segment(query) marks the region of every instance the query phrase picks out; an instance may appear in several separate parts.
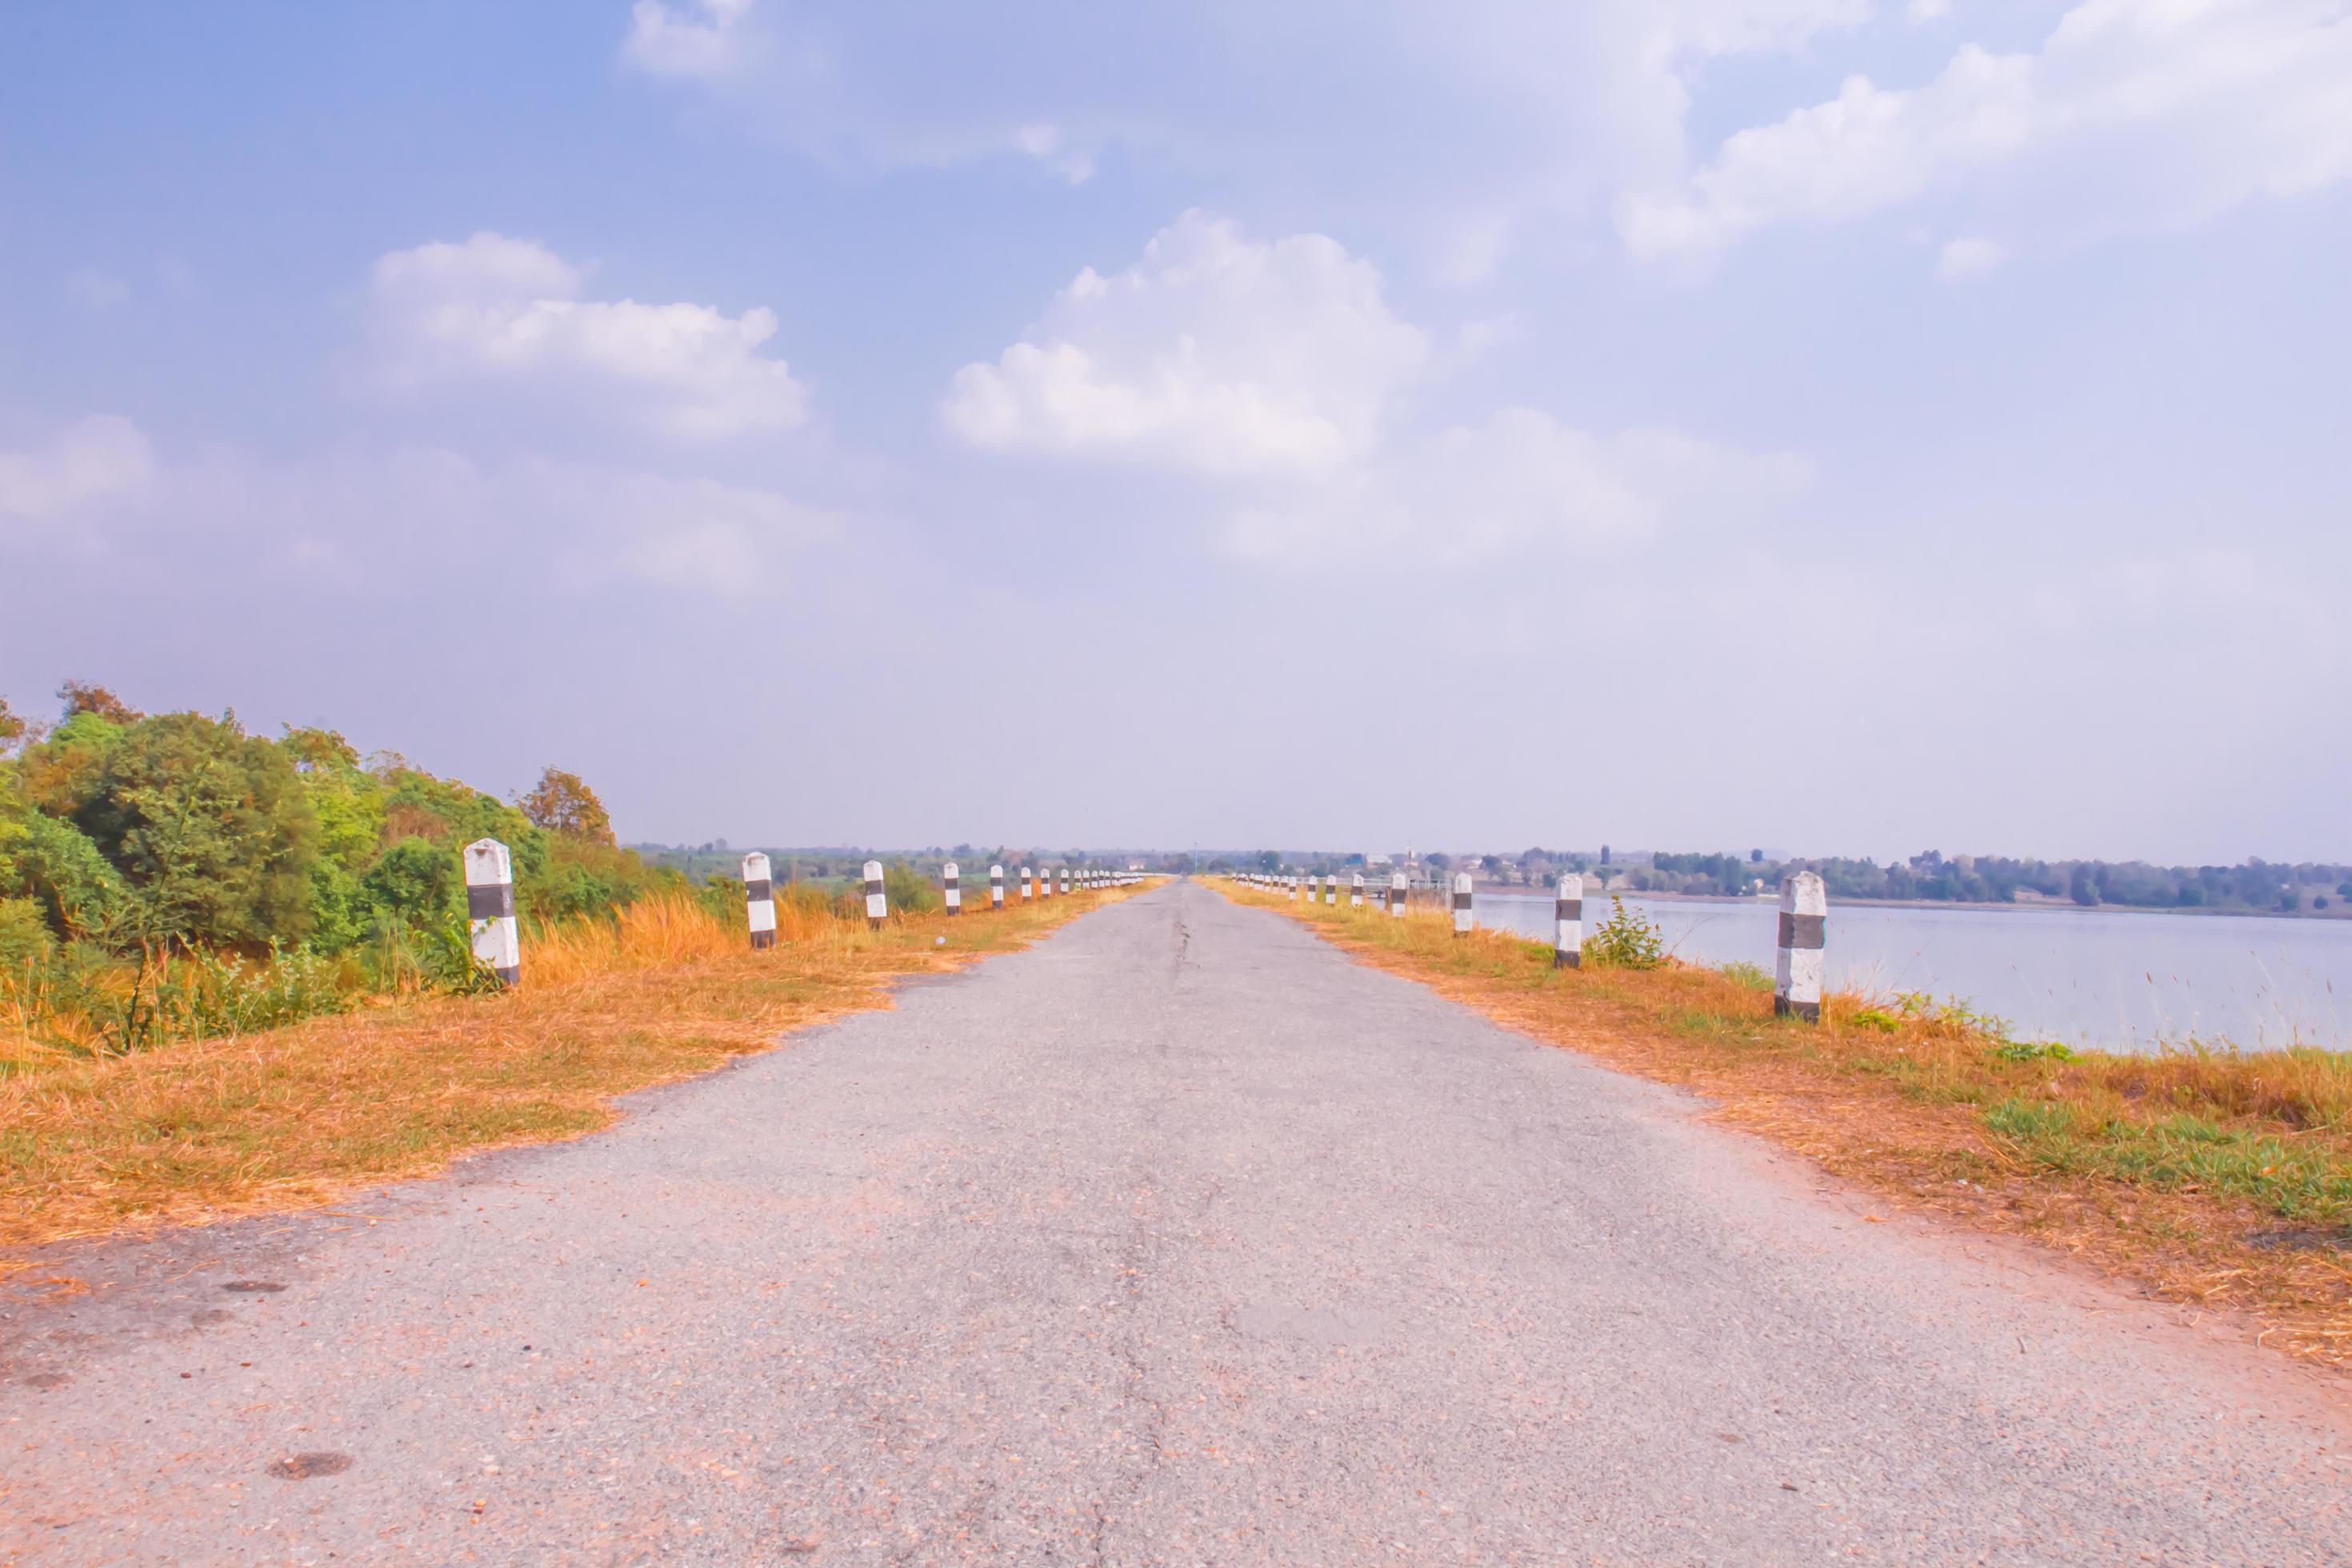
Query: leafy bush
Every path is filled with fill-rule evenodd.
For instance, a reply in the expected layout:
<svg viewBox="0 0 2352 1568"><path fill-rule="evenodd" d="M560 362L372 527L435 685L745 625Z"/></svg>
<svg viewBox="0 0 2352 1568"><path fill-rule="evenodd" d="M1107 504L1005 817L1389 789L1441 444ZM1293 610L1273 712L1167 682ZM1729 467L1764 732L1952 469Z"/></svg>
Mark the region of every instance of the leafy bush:
<svg viewBox="0 0 2352 1568"><path fill-rule="evenodd" d="M886 867L884 883L891 911L895 913L919 913L937 910L944 907L943 893L929 879L901 860Z"/></svg>
<svg viewBox="0 0 2352 1568"><path fill-rule="evenodd" d="M393 843L360 881L361 893L371 910L421 930L440 927L464 915L462 864L455 849L415 837Z"/></svg>
<svg viewBox="0 0 2352 1568"><path fill-rule="evenodd" d="M106 931L114 923L126 903L121 877L94 843L72 823L30 811L12 820L0 816L0 895L27 900L41 910L53 934L68 937Z"/></svg>
<svg viewBox="0 0 2352 1568"><path fill-rule="evenodd" d="M267 960L202 950L163 967L157 979L154 1002L162 1033L170 1037L201 1038L256 1032L320 1015L348 1010L352 999L339 965L306 947L281 953L273 947Z"/></svg>
<svg viewBox="0 0 2352 1568"><path fill-rule="evenodd" d="M38 903L27 898L0 898L0 970L13 974L30 965L46 964L57 945Z"/></svg>
<svg viewBox="0 0 2352 1568"><path fill-rule="evenodd" d="M1596 927L1582 946L1582 962L1595 967L1650 970L1663 967L1667 959L1660 929L1635 910L1627 910L1621 897L1612 894L1612 915Z"/></svg>

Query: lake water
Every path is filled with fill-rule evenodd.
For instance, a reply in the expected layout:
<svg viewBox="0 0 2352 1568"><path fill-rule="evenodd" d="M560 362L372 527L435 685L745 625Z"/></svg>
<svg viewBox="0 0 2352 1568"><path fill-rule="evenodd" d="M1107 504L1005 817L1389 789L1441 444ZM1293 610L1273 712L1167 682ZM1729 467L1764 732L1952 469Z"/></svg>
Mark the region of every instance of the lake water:
<svg viewBox="0 0 2352 1568"><path fill-rule="evenodd" d="M2196 1039L2254 1049L2298 1043L2352 1049L2346 1004L2352 1001L2352 921L2061 909L1923 909L1832 903L1826 952L1831 987L1953 996L2009 1021L2017 1037L2121 1050ZM1738 900L1655 900L1629 895L1624 902L1656 922L1677 957L1711 965L1741 959L1771 970L1777 930L1777 898ZM1480 923L1548 940L1553 935L1551 897L1481 892L1475 900ZM1586 899L1587 930L1609 915L1607 899Z"/></svg>

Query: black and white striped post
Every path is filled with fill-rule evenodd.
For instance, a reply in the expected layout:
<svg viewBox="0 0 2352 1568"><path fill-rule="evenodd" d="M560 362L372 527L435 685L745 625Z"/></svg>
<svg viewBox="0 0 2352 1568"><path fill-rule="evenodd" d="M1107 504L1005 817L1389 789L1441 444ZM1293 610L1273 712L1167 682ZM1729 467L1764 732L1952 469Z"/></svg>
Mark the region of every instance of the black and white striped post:
<svg viewBox="0 0 2352 1568"><path fill-rule="evenodd" d="M866 909L870 929L879 929L887 916L887 902L884 884L884 869L879 860L867 860L863 868L866 894Z"/></svg>
<svg viewBox="0 0 2352 1568"><path fill-rule="evenodd" d="M989 874L990 879L991 907L992 911L1003 910L1005 901L1005 873L1002 864L992 864Z"/></svg>
<svg viewBox="0 0 2352 1568"><path fill-rule="evenodd" d="M1580 968L1582 939L1582 877L1575 873L1564 873L1559 879L1556 898L1556 935L1554 968Z"/></svg>
<svg viewBox="0 0 2352 1568"><path fill-rule="evenodd" d="M463 853L472 954L478 963L493 970L502 984L509 988L519 984L520 952L509 850L502 842L486 837L467 846Z"/></svg>
<svg viewBox="0 0 2352 1568"><path fill-rule="evenodd" d="M1059 885L1057 890L1058 896L1068 896L1071 891L1071 871L1066 866L1059 869Z"/></svg>
<svg viewBox="0 0 2352 1568"><path fill-rule="evenodd" d="M1825 883L1818 874L1802 870L1783 879L1780 907L1775 983L1775 1013L1779 1016L1794 1015L1808 1022L1819 1021L1825 970L1825 928L1827 907Z"/></svg>
<svg viewBox="0 0 2352 1568"><path fill-rule="evenodd" d="M1295 902L1298 900L1298 878L1294 874L1284 879L1289 900Z"/></svg>
<svg viewBox="0 0 2352 1568"><path fill-rule="evenodd" d="M741 873L747 904L747 915L751 947L755 950L772 949L775 941L776 921L770 858L763 853L752 852L742 857Z"/></svg>
<svg viewBox="0 0 2352 1568"><path fill-rule="evenodd" d="M1457 937L1467 936L1475 928L1473 880L1468 872L1456 873L1453 881L1452 899L1454 934Z"/></svg>
<svg viewBox="0 0 2352 1568"><path fill-rule="evenodd" d="M1402 918L1408 901L1409 881L1406 872L1399 870L1391 874L1389 910L1392 918Z"/></svg>
<svg viewBox="0 0 2352 1568"><path fill-rule="evenodd" d="M1322 879L1322 887L1323 901L1327 906L1337 906L1337 881L1334 874L1327 872Z"/></svg>
<svg viewBox="0 0 2352 1568"><path fill-rule="evenodd" d="M1363 905L1364 900L1365 879L1360 872L1352 874L1349 900L1349 908L1358 910Z"/></svg>
<svg viewBox="0 0 2352 1568"><path fill-rule="evenodd" d="M961 905L959 866L950 860L942 865L943 898L946 914L951 917L960 915Z"/></svg>

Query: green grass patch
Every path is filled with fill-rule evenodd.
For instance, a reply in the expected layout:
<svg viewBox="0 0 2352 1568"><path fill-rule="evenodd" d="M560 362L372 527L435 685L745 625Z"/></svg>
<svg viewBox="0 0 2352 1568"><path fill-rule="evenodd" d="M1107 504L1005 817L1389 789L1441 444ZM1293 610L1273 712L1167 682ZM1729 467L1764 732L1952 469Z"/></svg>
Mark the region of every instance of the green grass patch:
<svg viewBox="0 0 2352 1568"><path fill-rule="evenodd" d="M2179 1113L2145 1122L2114 1118L2093 1126L2070 1105L2012 1097L1986 1108L1985 1124L2019 1155L2054 1172L2095 1174L2169 1189L2201 1189L2244 1197L2285 1218L2310 1223L2339 1223L2352 1217L2352 1176L2320 1146L2301 1145L2275 1135L2225 1127L2203 1117Z"/></svg>

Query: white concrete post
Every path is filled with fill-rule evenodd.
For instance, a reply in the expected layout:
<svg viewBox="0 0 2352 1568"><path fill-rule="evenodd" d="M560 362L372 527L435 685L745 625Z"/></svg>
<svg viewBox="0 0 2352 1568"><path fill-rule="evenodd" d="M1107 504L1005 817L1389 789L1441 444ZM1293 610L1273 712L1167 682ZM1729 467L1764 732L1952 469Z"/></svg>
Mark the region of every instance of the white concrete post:
<svg viewBox="0 0 2352 1568"><path fill-rule="evenodd" d="M1827 906L1825 885L1819 874L1803 870L1783 879L1780 904L1774 1013L1779 1016L1794 1015L1808 1022L1819 1021L1825 969L1825 927Z"/></svg>
<svg viewBox="0 0 2352 1568"><path fill-rule="evenodd" d="M741 874L745 890L751 947L755 950L772 949L774 944L776 923L770 857L759 852L752 852L742 857Z"/></svg>
<svg viewBox="0 0 2352 1568"><path fill-rule="evenodd" d="M1338 899L1337 879L1334 874L1327 872L1322 879L1323 901L1328 906L1336 906Z"/></svg>
<svg viewBox="0 0 2352 1568"><path fill-rule="evenodd" d="M1582 936L1582 877L1575 873L1564 873L1559 878L1556 900L1556 937L1554 967L1580 968Z"/></svg>
<svg viewBox="0 0 2352 1568"><path fill-rule="evenodd" d="M992 911L1003 910L1005 900L1005 873L1002 864L992 864L989 874L990 878L991 907Z"/></svg>
<svg viewBox="0 0 2352 1568"><path fill-rule="evenodd" d="M884 884L884 868L878 860L868 860L863 867L866 892L866 909L870 929L877 929L883 924L887 913L887 905Z"/></svg>
<svg viewBox="0 0 2352 1568"><path fill-rule="evenodd" d="M510 987L519 984L519 931L514 903L510 856L507 845L487 837L467 846L463 853L472 952L477 961L493 970L503 984Z"/></svg>
<svg viewBox="0 0 2352 1568"><path fill-rule="evenodd" d="M1351 881L1349 901L1349 908L1354 909L1361 908L1364 901L1365 879L1361 873L1353 873Z"/></svg>
<svg viewBox="0 0 2352 1568"><path fill-rule="evenodd" d="M1071 891L1071 873L1067 867L1059 868L1059 885L1057 890L1058 896L1068 896Z"/></svg>
<svg viewBox="0 0 2352 1568"><path fill-rule="evenodd" d="M950 861L942 865L943 896L946 913L950 917L960 915L961 908L959 868L955 862Z"/></svg>
<svg viewBox="0 0 2352 1568"><path fill-rule="evenodd" d="M1034 896L1034 879L1031 867L1023 866L1018 871L1021 897L1024 901L1029 901Z"/></svg>
<svg viewBox="0 0 2352 1568"><path fill-rule="evenodd" d="M1401 870L1392 872L1391 879L1389 910L1392 918L1403 918L1408 899L1409 884L1407 874Z"/></svg>
<svg viewBox="0 0 2352 1568"><path fill-rule="evenodd" d="M1285 884L1289 900L1295 902L1298 900L1298 878L1293 873L1284 879Z"/></svg>
<svg viewBox="0 0 2352 1568"><path fill-rule="evenodd" d="M1468 872L1459 872L1454 878L1452 896L1454 934L1457 937L1467 935L1475 929L1473 879Z"/></svg>

